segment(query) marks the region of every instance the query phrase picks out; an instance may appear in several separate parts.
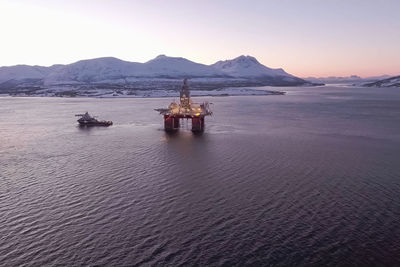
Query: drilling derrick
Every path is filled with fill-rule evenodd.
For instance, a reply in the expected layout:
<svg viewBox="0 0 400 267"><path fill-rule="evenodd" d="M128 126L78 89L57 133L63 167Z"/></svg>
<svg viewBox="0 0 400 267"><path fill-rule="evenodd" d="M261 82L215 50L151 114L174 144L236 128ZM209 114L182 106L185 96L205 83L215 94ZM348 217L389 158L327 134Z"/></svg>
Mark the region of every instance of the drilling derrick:
<svg viewBox="0 0 400 267"><path fill-rule="evenodd" d="M192 120L192 132L200 132L204 131L205 123L204 117L212 114L210 107L208 102L204 102L199 105L192 102L190 96L190 90L188 84L187 79L184 79L183 85L180 91L180 103L173 102L166 108L154 109L160 112L164 119L164 127L166 131L175 131L179 129L180 125L180 119L184 119L184 118Z"/></svg>
<svg viewBox="0 0 400 267"><path fill-rule="evenodd" d="M180 94L180 99L181 107L186 110L189 111L191 107L190 98L190 92L189 87L187 83L187 79L185 77L184 82L184 83L181 89Z"/></svg>

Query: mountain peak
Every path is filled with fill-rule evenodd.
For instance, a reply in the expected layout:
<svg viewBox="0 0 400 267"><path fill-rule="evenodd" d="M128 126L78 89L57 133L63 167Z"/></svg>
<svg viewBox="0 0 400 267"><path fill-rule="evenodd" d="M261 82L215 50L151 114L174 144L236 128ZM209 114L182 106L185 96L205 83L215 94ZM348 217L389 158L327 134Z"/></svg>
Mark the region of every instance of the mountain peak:
<svg viewBox="0 0 400 267"><path fill-rule="evenodd" d="M262 64L258 62L258 60L254 57L247 55L248 56L242 55L238 57L233 59L232 62L236 63L234 64L239 64L244 66L244 67L248 68L252 65L258 65L262 66Z"/></svg>
<svg viewBox="0 0 400 267"><path fill-rule="evenodd" d="M242 55L238 57L233 59L233 60L240 61L247 61L257 63L259 63L256 58L248 55L246 55L248 56Z"/></svg>
<svg viewBox="0 0 400 267"><path fill-rule="evenodd" d="M115 57L97 57L99 58L88 59L77 61L80 62L95 61L103 61L107 62L114 61L124 61Z"/></svg>
<svg viewBox="0 0 400 267"><path fill-rule="evenodd" d="M180 57L174 57L166 56L165 54L161 54L156 57L155 58L148 61L145 63L150 63L152 64L156 62L174 62L172 63L179 62L192 62L184 58Z"/></svg>
<svg viewBox="0 0 400 267"><path fill-rule="evenodd" d="M166 58L168 57L164 54L161 54L159 55L155 58L153 59L161 59Z"/></svg>
<svg viewBox="0 0 400 267"><path fill-rule="evenodd" d="M254 57L247 55L248 56L242 55L230 60L219 61L212 65L213 67L218 69L233 77L248 77L275 76L279 76L294 77L287 73L282 69L273 69L263 65Z"/></svg>

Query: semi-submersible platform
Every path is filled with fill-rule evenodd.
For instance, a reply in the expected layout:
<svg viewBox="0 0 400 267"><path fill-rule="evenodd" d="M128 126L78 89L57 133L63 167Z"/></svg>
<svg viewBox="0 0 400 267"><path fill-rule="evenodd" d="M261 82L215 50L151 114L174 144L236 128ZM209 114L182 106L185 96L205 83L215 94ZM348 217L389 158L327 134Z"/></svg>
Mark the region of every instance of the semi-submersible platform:
<svg viewBox="0 0 400 267"><path fill-rule="evenodd" d="M190 90L188 84L187 79L184 79L183 85L180 91L180 103L173 102L166 108L154 109L163 115L164 121L164 127L165 131L169 132L176 131L180 128L180 119L191 119L192 132L203 132L205 127L205 116L212 115L212 112L210 108L210 104L208 102L204 102L200 104L193 103L190 97Z"/></svg>

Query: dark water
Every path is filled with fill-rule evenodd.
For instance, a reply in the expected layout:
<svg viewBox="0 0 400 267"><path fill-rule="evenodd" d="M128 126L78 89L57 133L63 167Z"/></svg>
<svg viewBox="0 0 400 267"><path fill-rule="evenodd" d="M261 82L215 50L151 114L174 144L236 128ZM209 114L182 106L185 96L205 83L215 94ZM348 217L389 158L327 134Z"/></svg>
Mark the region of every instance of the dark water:
<svg viewBox="0 0 400 267"><path fill-rule="evenodd" d="M237 97L208 98L214 103L214 116L206 118L206 132L199 137L184 129L177 135L166 135L162 129L162 118L152 109L168 105L170 99L76 99L54 98L0 98L0 266L129 266L137 265L178 266L400 266L400 89L367 89L328 87L287 89L287 96ZM106 128L79 129L74 114L87 110L114 122L114 126Z"/></svg>

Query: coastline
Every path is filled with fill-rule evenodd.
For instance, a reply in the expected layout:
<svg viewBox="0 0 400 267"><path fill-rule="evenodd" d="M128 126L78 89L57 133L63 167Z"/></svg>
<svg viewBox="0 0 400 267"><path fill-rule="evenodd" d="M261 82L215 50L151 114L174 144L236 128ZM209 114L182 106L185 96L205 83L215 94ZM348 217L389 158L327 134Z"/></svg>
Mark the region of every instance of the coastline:
<svg viewBox="0 0 400 267"><path fill-rule="evenodd" d="M50 92L41 90L33 92L21 92L13 94L0 94L0 97L57 97L80 98L162 98L179 97L179 92L175 90L118 90L118 91L106 89L98 89L100 90L86 91L82 91L78 90L74 91L64 91L60 90ZM191 90L191 97L217 97L240 96L257 96L280 95L286 95L285 91L272 90L258 89L246 87L237 87L233 88L227 88L212 90Z"/></svg>

